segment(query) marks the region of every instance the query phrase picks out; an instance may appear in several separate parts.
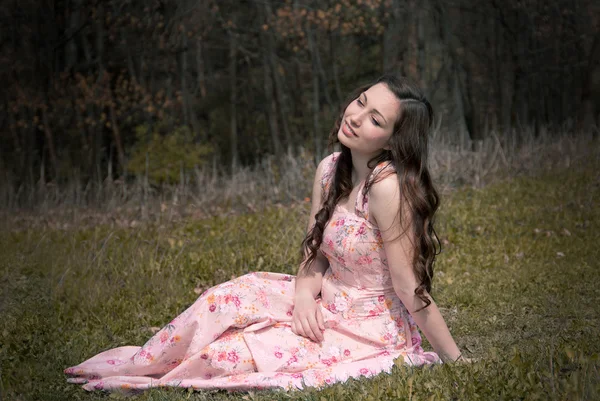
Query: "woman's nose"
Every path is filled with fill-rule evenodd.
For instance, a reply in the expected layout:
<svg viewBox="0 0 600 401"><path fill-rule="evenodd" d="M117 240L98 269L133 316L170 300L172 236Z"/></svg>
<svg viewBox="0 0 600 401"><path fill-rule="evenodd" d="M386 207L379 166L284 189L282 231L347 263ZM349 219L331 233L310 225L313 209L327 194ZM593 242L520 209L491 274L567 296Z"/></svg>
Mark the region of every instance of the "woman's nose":
<svg viewBox="0 0 600 401"><path fill-rule="evenodd" d="M349 120L351 124L351 125L359 127L361 123L361 118L360 113L359 113L351 116Z"/></svg>

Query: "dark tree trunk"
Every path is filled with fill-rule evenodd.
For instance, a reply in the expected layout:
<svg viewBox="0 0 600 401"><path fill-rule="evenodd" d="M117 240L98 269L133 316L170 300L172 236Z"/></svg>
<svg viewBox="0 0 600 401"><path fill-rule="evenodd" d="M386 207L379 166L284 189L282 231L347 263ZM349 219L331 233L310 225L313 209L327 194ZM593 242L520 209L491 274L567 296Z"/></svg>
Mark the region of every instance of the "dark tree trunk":
<svg viewBox="0 0 600 401"><path fill-rule="evenodd" d="M270 72L267 53L263 52L263 81L265 97L265 101L267 108L265 111L272 140L272 148L275 154L278 158L282 156L282 147L279 135L279 128L277 120L277 113L276 104L273 93L273 85Z"/></svg>
<svg viewBox="0 0 600 401"><path fill-rule="evenodd" d="M285 139L285 144L288 148L293 146L292 139L288 122L289 110L283 87L283 83L279 71L279 66L276 57L276 52L275 45L272 33L266 32L268 33L263 33L265 42L267 46L267 50L270 68L273 80L279 118ZM264 0L264 23L269 24L269 20L272 14L270 0Z"/></svg>
<svg viewBox="0 0 600 401"><path fill-rule="evenodd" d="M53 133L49 121L47 111L47 106L43 105L41 108L43 128L49 155L51 168L51 175L53 178L57 178L58 172L58 161L56 153Z"/></svg>
<svg viewBox="0 0 600 401"><path fill-rule="evenodd" d="M237 118L237 59L237 45L235 33L229 32L230 41L229 58L230 88L230 136L231 158L231 166L233 172L239 163L238 137Z"/></svg>
<svg viewBox="0 0 600 401"><path fill-rule="evenodd" d="M313 134L315 150L315 162L318 163L322 156L323 152L321 127L320 126L320 94L318 64L318 53L311 29L310 23L307 23L307 28L306 26L309 50L311 55L312 89L312 100L313 122Z"/></svg>
<svg viewBox="0 0 600 401"><path fill-rule="evenodd" d="M587 69L583 80L580 112L578 118L578 129L587 131L600 126L599 116L600 106L600 33L596 33L591 48L588 58Z"/></svg>

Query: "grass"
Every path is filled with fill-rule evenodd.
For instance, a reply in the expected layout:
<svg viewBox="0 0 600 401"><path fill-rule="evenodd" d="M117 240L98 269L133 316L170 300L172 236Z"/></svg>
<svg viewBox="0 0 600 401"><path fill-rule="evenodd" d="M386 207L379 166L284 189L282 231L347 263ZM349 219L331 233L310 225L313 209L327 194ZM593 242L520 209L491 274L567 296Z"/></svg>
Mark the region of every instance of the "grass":
<svg viewBox="0 0 600 401"><path fill-rule="evenodd" d="M591 400L600 398L599 350L600 314L596 303L600 299L599 250L596 239L600 228L600 161L592 160L567 169L556 169L540 175L510 179L483 188L458 190L444 198L437 225L445 248L437 261L433 293L460 348L479 362L467 365L444 365L420 370L397 366L392 373L367 380L356 380L319 391L230 393L218 391L192 393L182 389L152 390L135 397L139 400L281 400L379 400L390 399L425 400ZM145 224L128 229L113 223L81 228L39 227L0 231L0 354L1 394L9 400L92 400L109 398L105 393L87 393L65 381L62 370L110 347L144 344L154 327L162 326L192 303L203 289L252 270L295 273L298 249L308 213L308 203L287 207L272 207L258 213L186 221Z"/></svg>

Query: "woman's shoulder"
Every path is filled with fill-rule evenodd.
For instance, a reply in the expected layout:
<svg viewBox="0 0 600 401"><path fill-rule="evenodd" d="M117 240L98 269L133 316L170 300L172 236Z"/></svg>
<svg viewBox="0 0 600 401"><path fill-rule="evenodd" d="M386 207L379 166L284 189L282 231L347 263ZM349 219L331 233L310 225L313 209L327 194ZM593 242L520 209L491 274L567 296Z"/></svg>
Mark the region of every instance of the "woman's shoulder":
<svg viewBox="0 0 600 401"><path fill-rule="evenodd" d="M399 178L395 167L392 161L384 161L377 164L371 172L371 181L368 185L368 192L371 197L383 197L385 198L389 196L391 191L399 188Z"/></svg>
<svg viewBox="0 0 600 401"><path fill-rule="evenodd" d="M322 189L325 191L329 188L329 184L334 173L336 164L341 152L334 152L322 159L320 163L318 168L321 172L320 179Z"/></svg>
<svg viewBox="0 0 600 401"><path fill-rule="evenodd" d="M337 161L341 153L342 152L336 151L324 157L319 164L325 167L326 166L333 164Z"/></svg>
<svg viewBox="0 0 600 401"><path fill-rule="evenodd" d="M396 177L397 170L393 162L388 160L389 161L383 161L377 164L373 169L371 173L371 177L373 178L373 184L385 179L388 177L392 176L392 180L393 179L397 180L397 175Z"/></svg>
<svg viewBox="0 0 600 401"><path fill-rule="evenodd" d="M375 167L372 173L374 174L373 181L368 190L368 207L376 221L380 222L385 221L393 221L398 212L401 198L400 195L400 185L399 178L394 165L390 162L382 162Z"/></svg>

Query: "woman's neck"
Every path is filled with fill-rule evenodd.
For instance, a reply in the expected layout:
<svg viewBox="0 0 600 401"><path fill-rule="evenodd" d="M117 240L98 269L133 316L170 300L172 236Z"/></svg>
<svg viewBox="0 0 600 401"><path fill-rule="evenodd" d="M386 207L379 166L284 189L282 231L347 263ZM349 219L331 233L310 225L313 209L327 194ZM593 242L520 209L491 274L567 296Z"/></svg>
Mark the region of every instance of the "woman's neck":
<svg viewBox="0 0 600 401"><path fill-rule="evenodd" d="M360 154L351 150L352 158L352 180L354 185L365 180L370 173L372 169L368 167L368 161L374 157L374 155L370 155Z"/></svg>

